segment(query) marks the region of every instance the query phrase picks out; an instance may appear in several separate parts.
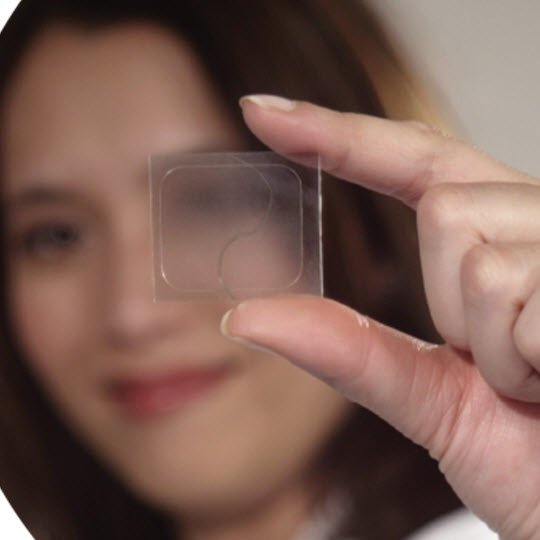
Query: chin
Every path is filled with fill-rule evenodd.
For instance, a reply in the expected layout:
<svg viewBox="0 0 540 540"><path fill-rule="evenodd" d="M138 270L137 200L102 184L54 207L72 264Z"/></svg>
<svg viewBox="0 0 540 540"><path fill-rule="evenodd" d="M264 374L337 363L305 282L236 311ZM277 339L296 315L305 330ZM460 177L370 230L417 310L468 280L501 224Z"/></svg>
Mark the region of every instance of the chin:
<svg viewBox="0 0 540 540"><path fill-rule="evenodd" d="M243 512L270 497L274 491L279 488L279 482L263 483L249 475L240 475L222 474L217 476L212 474L213 467L208 471L191 471L184 475L178 474L173 477L169 470L168 474L157 474L150 472L146 474L132 475L124 480L129 489L139 498L151 506L171 515L185 515L207 517L230 516Z"/></svg>

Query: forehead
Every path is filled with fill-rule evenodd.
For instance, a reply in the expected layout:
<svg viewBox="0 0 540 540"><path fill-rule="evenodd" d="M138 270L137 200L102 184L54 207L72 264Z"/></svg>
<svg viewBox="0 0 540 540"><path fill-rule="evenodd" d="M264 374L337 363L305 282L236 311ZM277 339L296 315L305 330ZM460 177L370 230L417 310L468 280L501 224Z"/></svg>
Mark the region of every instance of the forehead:
<svg viewBox="0 0 540 540"><path fill-rule="evenodd" d="M162 146L170 140L171 149L189 149L203 143L212 134L226 133L230 128L229 119L206 74L188 44L179 37L158 26L141 22L133 22L96 30L85 30L73 26L56 24L44 29L34 40L8 86L3 104L4 112L3 141L8 166L15 160L19 164L27 162L26 155L31 152L36 161L44 161L63 152L88 154L89 147L114 148L118 151L143 152L145 156L153 150L168 150Z"/></svg>

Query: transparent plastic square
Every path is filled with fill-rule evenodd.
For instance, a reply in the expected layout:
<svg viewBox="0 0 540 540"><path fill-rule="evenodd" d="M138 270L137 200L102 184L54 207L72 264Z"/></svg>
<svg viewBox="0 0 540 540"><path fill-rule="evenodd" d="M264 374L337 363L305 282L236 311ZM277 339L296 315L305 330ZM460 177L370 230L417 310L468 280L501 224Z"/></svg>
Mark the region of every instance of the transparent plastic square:
<svg viewBox="0 0 540 540"><path fill-rule="evenodd" d="M291 293L322 295L323 285L321 227L321 170L298 165L272 152L245 152L241 153L182 153L150 156L150 177L153 245L154 295L156 300L240 300L252 297Z"/></svg>

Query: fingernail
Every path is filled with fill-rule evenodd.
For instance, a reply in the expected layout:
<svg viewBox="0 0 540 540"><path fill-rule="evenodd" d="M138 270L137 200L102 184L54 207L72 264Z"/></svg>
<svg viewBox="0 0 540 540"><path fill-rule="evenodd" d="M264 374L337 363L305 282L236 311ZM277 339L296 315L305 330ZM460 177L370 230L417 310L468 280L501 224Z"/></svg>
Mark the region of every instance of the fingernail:
<svg viewBox="0 0 540 540"><path fill-rule="evenodd" d="M232 308L223 315L220 325L220 330L223 336L237 343L247 347L253 349L274 355L277 355L277 353L269 349L255 343L249 341L244 338L239 337L231 335L228 328L228 322L232 311L236 308Z"/></svg>
<svg viewBox="0 0 540 540"><path fill-rule="evenodd" d="M220 323L220 330L223 336L228 338L229 339L233 339L233 337L229 334L228 327L228 321L233 309L229 309L223 316Z"/></svg>
<svg viewBox="0 0 540 540"><path fill-rule="evenodd" d="M280 96L260 94L251 95L243 96L239 101L240 106L243 107L246 102L251 102L265 109L276 109L284 111L292 111L297 105L296 101L291 100Z"/></svg>

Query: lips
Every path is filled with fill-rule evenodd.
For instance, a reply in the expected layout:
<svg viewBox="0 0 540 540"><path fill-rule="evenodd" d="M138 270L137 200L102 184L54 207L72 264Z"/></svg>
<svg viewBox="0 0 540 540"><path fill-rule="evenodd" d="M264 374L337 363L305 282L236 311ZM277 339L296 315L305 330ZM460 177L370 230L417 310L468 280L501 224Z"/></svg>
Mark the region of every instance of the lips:
<svg viewBox="0 0 540 540"><path fill-rule="evenodd" d="M140 419L151 418L180 408L202 397L223 382L230 372L224 368L184 371L155 376L125 378L112 382L108 387L108 393L130 416Z"/></svg>

